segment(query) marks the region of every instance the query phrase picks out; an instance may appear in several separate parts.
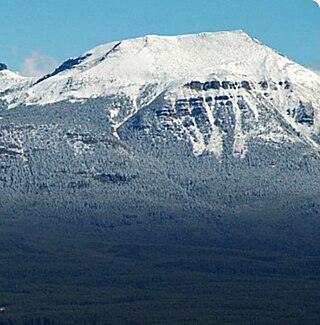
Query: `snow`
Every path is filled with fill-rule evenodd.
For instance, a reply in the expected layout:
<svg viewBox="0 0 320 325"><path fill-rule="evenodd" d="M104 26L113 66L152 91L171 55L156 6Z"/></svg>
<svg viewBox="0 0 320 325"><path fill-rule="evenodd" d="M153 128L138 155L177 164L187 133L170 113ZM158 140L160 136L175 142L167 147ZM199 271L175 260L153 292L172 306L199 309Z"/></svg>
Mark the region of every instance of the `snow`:
<svg viewBox="0 0 320 325"><path fill-rule="evenodd" d="M275 124L264 125L260 120L259 104L279 114L282 120L302 134L302 138L315 148L319 147L310 137L320 132L320 76L283 56L240 30L236 31L173 36L163 36L151 35L134 39L113 42L96 47L82 54L79 63L50 77L37 79L23 77L8 70L0 71L0 100L8 101L10 109L20 104L31 105L42 105L67 100L72 102L83 101L88 98L125 95L132 104L132 108L125 114L120 114L122 107L118 105L108 107L108 114L116 137L118 128L139 110L148 105L162 93L165 101L171 105L178 99L205 96L225 95L231 97L235 116L235 123L233 152L242 159L247 151L247 142L250 137L257 136L266 141L276 142L287 141L288 135L282 130L278 131ZM223 135L220 130L214 123L212 108L204 103L212 133L205 136L195 124L186 131L193 145L195 155L200 155L207 151L211 152L218 157L223 153ZM187 89L184 85L192 81L206 82L215 79L221 81L231 81L240 83L244 80L250 82L253 88L250 92L243 88L235 90L225 89L202 91ZM313 103L314 109L314 126L310 127L296 123L293 117L289 116L286 111L290 107L297 107L300 100ZM250 133L243 131L241 121L242 113L236 104L240 97L249 105L254 116L251 123L258 126L258 130ZM259 82L265 80L274 86L265 92L259 88ZM90 149L79 143L73 145L76 153L81 154ZM280 82L289 81L293 88L278 90ZM296 141L295 136L289 141Z"/></svg>
<svg viewBox="0 0 320 325"><path fill-rule="evenodd" d="M223 147L223 140L218 128L216 127L214 127L211 135L210 138L208 145L206 146L206 150L209 152L213 153L216 157L220 157L222 155Z"/></svg>
<svg viewBox="0 0 320 325"><path fill-rule="evenodd" d="M258 42L242 31L234 31L232 32L204 33L191 35L171 36L160 36L152 35L120 42L114 42L99 46L83 54L92 54L79 64L39 83L8 95L4 98L10 103L13 99L18 97L18 102L23 102L27 104L46 104L68 99L76 99L105 96L118 93L120 88L128 97L138 97L142 88L145 84L156 83L160 85L169 84L178 80L187 81L198 79L205 81L211 74L234 75L252 80L261 80L271 75L280 80L289 79L295 82L320 86L320 79L318 75L306 69ZM3 87L0 76L0 90L12 83L20 82L21 78L12 77Z"/></svg>
<svg viewBox="0 0 320 325"><path fill-rule="evenodd" d="M33 78L24 77L9 70L1 70L0 73L0 99L1 97L1 92L5 91L7 89L12 87L16 88L26 86L32 79Z"/></svg>

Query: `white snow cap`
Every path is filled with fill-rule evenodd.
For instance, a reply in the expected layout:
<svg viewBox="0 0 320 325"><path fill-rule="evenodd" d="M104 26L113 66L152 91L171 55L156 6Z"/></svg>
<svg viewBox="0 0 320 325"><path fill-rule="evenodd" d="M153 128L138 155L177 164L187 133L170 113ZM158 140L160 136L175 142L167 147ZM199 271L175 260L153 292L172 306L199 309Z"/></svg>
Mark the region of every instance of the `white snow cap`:
<svg viewBox="0 0 320 325"><path fill-rule="evenodd" d="M271 77L280 80L290 80L295 83L300 83L312 85L320 85L320 79L318 75L293 62L249 36L241 30L228 32L206 33L176 36L159 36L153 35L111 43L99 46L85 53L78 58L71 59L51 76L40 78L41 82L37 82L33 79L10 78L3 82L0 75L0 91L11 87L13 91L6 92L4 99L10 103L41 104L51 103L67 99L71 100L112 95L120 92L130 97L136 98L145 84L159 84L159 92L166 86L177 81L185 82L193 80L207 81L212 75L244 77L254 81L262 80Z"/></svg>

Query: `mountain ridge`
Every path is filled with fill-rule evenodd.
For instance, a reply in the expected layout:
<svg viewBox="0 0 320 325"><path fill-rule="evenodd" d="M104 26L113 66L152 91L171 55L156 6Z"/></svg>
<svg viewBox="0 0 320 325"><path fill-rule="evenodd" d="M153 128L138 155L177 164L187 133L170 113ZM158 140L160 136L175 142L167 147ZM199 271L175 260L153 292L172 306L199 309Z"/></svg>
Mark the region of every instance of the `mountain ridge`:
<svg viewBox="0 0 320 325"><path fill-rule="evenodd" d="M139 96L139 88L131 93L129 85L140 87L144 84L158 82L163 83L174 80L187 80L193 77L205 79L212 73L219 69L222 73L242 75L250 78L257 74L261 75L254 78L259 81L266 77L265 72L260 67L275 69L274 58L269 63L270 55L276 55L280 66L276 69L278 74L291 61L277 52L267 47L241 30L228 32L206 33L172 36L163 36L149 35L133 39L113 42L98 46L84 53L76 58L72 58L64 62L60 67L66 66L61 71L55 74L57 80L52 81L55 86L59 88L60 96L47 96L41 95L41 82L45 82L46 89L53 87L45 76L38 78L29 78L30 93L26 92L25 97L21 93L18 103L34 104L48 103L68 99L77 99L107 95L119 91L119 89L127 87L127 95ZM296 79L296 71L311 74L316 78L316 82L320 84L319 77L301 66L295 65L295 73L291 72L289 76L281 74L278 79L291 77ZM83 88L90 87L91 93L81 88L77 93L77 86L72 84L81 83ZM14 99L9 96L3 96L10 104ZM38 93L38 98L32 100L33 92ZM94 88L90 83L98 84L98 88ZM246 55L249 56L250 62L246 62ZM81 75L78 79L73 73ZM249 47L248 51L244 50L247 45ZM93 74L88 70L94 69ZM106 78L105 74L112 74ZM99 77L102 85L99 85ZM258 56L264 58L265 62ZM110 55L112 56L105 60Z"/></svg>
<svg viewBox="0 0 320 325"><path fill-rule="evenodd" d="M152 112L154 117L149 119L144 131L160 128L171 129L178 139L186 139L191 142L196 156L208 151L221 157L228 134L232 133L233 153L243 158L247 151L247 145L251 138L261 138L268 142L303 141L319 152L320 108L320 100L317 93L320 88L320 80L319 76L264 45L241 30L228 32L206 33L172 36L162 36L150 35L134 39L113 42L96 47L75 58L68 59L51 73L39 78L24 78L7 71L0 72L0 86L3 90L0 97L11 108L21 105L44 105L64 101L79 102L94 98L110 98L109 103L105 105L105 110L113 130L113 134L118 137L118 129L144 108L160 100L160 107ZM8 86L11 82L15 83L12 87Z"/></svg>

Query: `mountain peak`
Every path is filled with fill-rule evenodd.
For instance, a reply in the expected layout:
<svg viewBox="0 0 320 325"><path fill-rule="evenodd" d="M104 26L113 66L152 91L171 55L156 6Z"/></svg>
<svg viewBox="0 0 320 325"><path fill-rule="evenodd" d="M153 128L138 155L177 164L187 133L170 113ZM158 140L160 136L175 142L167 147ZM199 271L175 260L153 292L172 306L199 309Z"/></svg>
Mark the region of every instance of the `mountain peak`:
<svg viewBox="0 0 320 325"><path fill-rule="evenodd" d="M6 91L4 100L13 105L20 104L46 104L60 101L100 97L121 93L129 97L133 100L140 97L146 85L157 85L154 91L159 94L171 85L179 83L184 84L193 80L198 80L202 82L215 78L226 79L249 79L256 82L269 79L282 80L289 80L295 83L320 84L319 76L297 64L256 40L242 30L211 32L173 36L148 35L137 38L103 44L88 51L76 58L69 59L56 68L53 72L34 81L20 80L24 85L15 85Z"/></svg>

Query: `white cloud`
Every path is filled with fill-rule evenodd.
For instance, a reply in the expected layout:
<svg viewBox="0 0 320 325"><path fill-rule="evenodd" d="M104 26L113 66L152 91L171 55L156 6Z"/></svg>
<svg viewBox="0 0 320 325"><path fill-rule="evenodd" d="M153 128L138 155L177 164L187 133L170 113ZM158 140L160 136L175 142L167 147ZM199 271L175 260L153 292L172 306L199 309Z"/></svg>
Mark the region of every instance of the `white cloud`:
<svg viewBox="0 0 320 325"><path fill-rule="evenodd" d="M28 57L26 57L21 65L21 75L35 77L44 75L52 71L56 68L59 63L55 58L49 55L36 51L32 51Z"/></svg>

